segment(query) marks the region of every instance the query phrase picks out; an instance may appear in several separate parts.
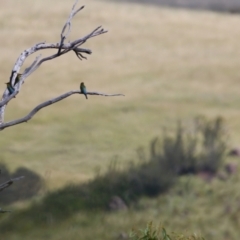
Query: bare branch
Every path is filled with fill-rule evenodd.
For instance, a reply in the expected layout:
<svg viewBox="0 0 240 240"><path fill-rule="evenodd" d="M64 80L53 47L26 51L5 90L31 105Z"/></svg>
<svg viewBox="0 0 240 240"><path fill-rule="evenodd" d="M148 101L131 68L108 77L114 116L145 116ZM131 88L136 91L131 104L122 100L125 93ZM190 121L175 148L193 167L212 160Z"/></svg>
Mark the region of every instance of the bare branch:
<svg viewBox="0 0 240 240"><path fill-rule="evenodd" d="M41 56L41 54L37 56L33 62L29 67L25 69L22 75L26 77L30 75L33 71L32 70L35 66L39 60Z"/></svg>
<svg viewBox="0 0 240 240"><path fill-rule="evenodd" d="M59 47L59 49L57 55L60 55L62 47L64 43L65 39L67 39L68 35L70 34L71 28L71 21L74 16L81 10L85 7L83 6L81 7L75 11L74 10L77 4L78 0L76 0L74 6L73 4L72 10L63 28L60 36L61 36ZM67 30L67 31L64 30L68 29Z"/></svg>
<svg viewBox="0 0 240 240"><path fill-rule="evenodd" d="M18 94L18 91L15 91L13 94L9 95L7 95L5 99L0 102L0 108L7 104L8 102Z"/></svg>
<svg viewBox="0 0 240 240"><path fill-rule="evenodd" d="M87 92L87 95L96 95L109 97L116 96L126 96L123 94L108 94L97 92ZM79 92L79 94L84 94L80 92Z"/></svg>
<svg viewBox="0 0 240 240"><path fill-rule="evenodd" d="M75 4L73 5L72 10L62 30L61 35L61 40L62 38L66 39L70 33L71 29L71 21L74 16L81 10L85 7L83 6L81 7L75 11L74 12L75 7L77 4L78 0L76 0ZM66 32L65 33L66 28L68 28Z"/></svg>
<svg viewBox="0 0 240 240"><path fill-rule="evenodd" d="M23 176L19 177L16 178L12 179L11 179L8 181L4 183L0 184L0 191L2 191L13 184L14 181L17 181L25 177ZM0 208L0 213L3 213L12 212L8 210L4 210Z"/></svg>
<svg viewBox="0 0 240 240"><path fill-rule="evenodd" d="M14 181L17 181L25 177L23 176L17 178L11 179L8 181L4 183L0 184L0 191L2 191L6 188L13 184Z"/></svg>
<svg viewBox="0 0 240 240"><path fill-rule="evenodd" d="M12 70L11 74L10 81L14 86L15 92L9 96L9 92L7 88L4 92L2 99L0 102L0 121L1 129L5 128L4 125L4 115L7 103L15 97L20 91L22 85L27 77L31 74L38 68L40 67L42 63L56 58L71 51L73 51L80 60L87 59L83 54L91 54L92 52L90 49L78 48L83 44L89 39L108 32L100 27L102 26L96 28L90 33L83 37L71 42L65 43L65 41L69 35L71 30L71 23L74 16L84 8L84 5L75 10L76 6L77 6L78 0L76 0L74 4L67 20L62 29L60 43L51 43L41 42L36 44L30 48L23 51L18 58ZM15 80L21 68L27 57L36 52L40 50L44 50L46 49L58 49L57 53L46 57L41 59L41 55L39 55L29 67L25 69L23 73L19 82L15 86Z"/></svg>
<svg viewBox="0 0 240 240"><path fill-rule="evenodd" d="M2 210L0 207L0 213L4 213L11 212L10 210Z"/></svg>
<svg viewBox="0 0 240 240"><path fill-rule="evenodd" d="M63 94L57 97L50 100L44 102L35 107L31 112L24 117L5 123L1 124L0 126L0 130L2 130L8 127L9 127L23 123L29 121L37 112L43 108L53 104L62 100L74 94L83 94L82 92L78 91L70 91L68 92ZM108 94L96 92L87 92L87 95L95 95L111 97L114 96L124 96L126 95L120 94Z"/></svg>

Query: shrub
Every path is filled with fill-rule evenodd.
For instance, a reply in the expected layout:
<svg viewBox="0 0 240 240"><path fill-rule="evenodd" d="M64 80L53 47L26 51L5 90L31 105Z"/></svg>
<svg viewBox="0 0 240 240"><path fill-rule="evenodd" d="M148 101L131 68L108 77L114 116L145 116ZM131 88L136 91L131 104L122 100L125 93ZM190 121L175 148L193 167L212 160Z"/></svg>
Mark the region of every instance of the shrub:
<svg viewBox="0 0 240 240"><path fill-rule="evenodd" d="M153 161L159 161L161 166L164 166L168 172L172 172L181 175L183 174L196 173L200 171L207 171L214 173L218 170L222 163L226 153L227 147L227 135L224 126L224 122L222 118L219 117L210 121L203 118L196 118L192 123L192 132L190 128L183 128L181 122L179 122L174 135L168 134L165 130L160 145L157 137L150 143L150 159Z"/></svg>
<svg viewBox="0 0 240 240"><path fill-rule="evenodd" d="M181 234L182 235L174 234L174 233L170 235L171 234L167 233L166 229L162 227L163 228L157 228L153 227L152 223L149 223L145 229L136 231L132 231L129 236L129 239L134 240L203 240L205 239L194 234L189 236L185 236Z"/></svg>
<svg viewBox="0 0 240 240"><path fill-rule="evenodd" d="M37 202L31 205L28 209L24 209L14 216L15 220L20 222L14 226L21 228L22 220L23 216L30 229L35 224L45 224L49 222L57 222L63 220L80 211L107 210L111 199L116 196L125 202L128 206L132 203L136 202L143 196L148 196L152 197L167 191L175 182L178 176L182 174L193 173L204 170L216 172L225 156L226 146L226 136L223 125L223 120L220 118L210 121L198 118L194 122L193 126L194 131L190 132L183 128L181 123L179 122L174 135L164 132L161 144L159 143L158 139L154 139L150 145L150 159L145 158L143 151L138 151L139 156L143 161L139 164L132 164L128 169L120 169L115 163L111 164L108 170L105 174L99 174L92 180L86 183L67 186L57 191L51 192L44 197L41 202ZM11 220L1 227L1 231L13 228Z"/></svg>

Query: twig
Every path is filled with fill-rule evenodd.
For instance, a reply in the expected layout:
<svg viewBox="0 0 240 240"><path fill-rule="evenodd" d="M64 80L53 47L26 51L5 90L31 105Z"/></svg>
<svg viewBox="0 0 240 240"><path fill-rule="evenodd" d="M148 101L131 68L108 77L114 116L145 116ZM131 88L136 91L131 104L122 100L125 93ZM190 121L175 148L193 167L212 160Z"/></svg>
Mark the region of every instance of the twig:
<svg viewBox="0 0 240 240"><path fill-rule="evenodd" d="M8 181L4 183L0 184L0 191L2 191L6 188L13 184L14 181L17 181L25 177L23 176L17 178L11 179Z"/></svg>
<svg viewBox="0 0 240 240"><path fill-rule="evenodd" d="M60 55L62 47L64 42L67 38L70 33L71 29L71 21L74 16L81 10L85 7L83 6L81 7L75 11L74 10L77 4L78 0L76 0L74 6L73 4L72 10L62 30L60 37L61 37L59 45L59 49L57 55Z"/></svg>
<svg viewBox="0 0 240 240"><path fill-rule="evenodd" d="M19 177L16 178L12 179L11 179L8 181L4 183L0 184L0 191L2 191L13 184L14 181L17 181L25 177L23 176ZM11 212L10 210L3 210L1 207L0 209L0 213L4 213Z"/></svg>
<svg viewBox="0 0 240 240"><path fill-rule="evenodd" d="M0 207L0 213L4 213L11 212L10 210L2 210Z"/></svg>

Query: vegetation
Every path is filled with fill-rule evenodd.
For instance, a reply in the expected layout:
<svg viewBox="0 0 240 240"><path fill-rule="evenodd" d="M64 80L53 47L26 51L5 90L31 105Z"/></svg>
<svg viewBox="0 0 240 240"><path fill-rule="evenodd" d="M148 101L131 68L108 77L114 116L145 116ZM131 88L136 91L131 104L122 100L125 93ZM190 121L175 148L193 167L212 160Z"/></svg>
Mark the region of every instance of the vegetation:
<svg viewBox="0 0 240 240"><path fill-rule="evenodd" d="M197 233L207 239L239 239L240 234L239 227L239 172L223 181L216 176L210 184L193 175L182 175L171 188L154 197L138 195L137 201L129 204L128 211L112 212L95 209L91 211L74 210L82 203L67 200L72 204L66 204L63 209L59 209L59 217L69 207L74 214L68 214L61 222L54 218L49 207L44 220L36 221L46 200L58 199L57 192L66 194L69 185L76 186L88 185L96 175L96 170L100 169L100 176L107 174L110 160L116 155L123 172L132 160L138 166L135 148L145 145L165 127L169 137L175 136L176 119L181 119L182 128L188 124L189 119L202 115L209 119L214 119L220 115L225 119L231 134L228 144L235 147L240 142L239 79L240 34L239 29L240 20L238 16L205 12L192 12L185 10L163 9L144 5L94 1L87 2L86 9L73 24L82 34L101 22L109 30L109 34L89 43L93 53L88 61L78 62L74 55L67 56L39 69L23 87L24 94L16 98L9 106L6 117L10 119L26 114L28 110L42 100L46 100L71 89L77 89L83 78L88 89L113 92L120 92L126 95L125 99L89 98L87 102L84 97L74 96L48 109L43 110L33 121L1 132L0 145L1 159L11 173L22 167L34 172L45 180L46 188L31 201L21 201L5 207L12 209L14 213L1 215L0 225L2 239L49 239L53 240L78 239L113 239L118 237L121 232L128 233L131 228L141 229L149 221L165 226L168 235L173 232L180 233ZM1 2L0 19L0 41L1 53L0 64L2 87L9 77L9 72L19 52L34 43L47 39L59 40L59 29L69 12L69 1L49 0L47 8L43 0L35 2L19 0ZM145 153L147 161L152 156ZM49 85L48 77L54 80ZM228 156L227 161L236 161ZM56 202L52 201L51 208Z"/></svg>
<svg viewBox="0 0 240 240"><path fill-rule="evenodd" d="M201 119L194 122L197 126L197 130L190 139L188 134L179 124L176 133L172 136L168 136L167 132L163 136L161 148L157 149L156 140L152 141L150 148L151 155L148 160L144 159L140 164L131 164L129 168L125 169L120 169L114 161L112 163L105 174L99 174L92 180L87 183L81 184L68 185L62 189L48 193L40 202L35 202L27 209L17 212L14 216L14 220L20 222L16 225L12 225L13 218L7 219L1 226L1 232L29 230L38 226L48 226L49 222L49 214L51 217L51 221L56 225L75 215L79 212L92 213L96 211L99 213L107 211L125 210L129 207L134 208L143 196L154 197L163 194L173 186L177 181L177 177L186 174L195 174L202 171L207 171L215 175L225 155L226 141L224 140L223 119L217 118L212 121L208 121ZM151 230L151 225L149 225L144 232L144 236L141 237L137 234L134 235L133 239L158 239L156 232ZM164 240L172 239L165 233ZM200 151L196 152L196 146L201 146ZM118 202L111 203L117 198ZM166 232L163 228L162 233ZM185 186L181 192L184 191Z"/></svg>
<svg viewBox="0 0 240 240"><path fill-rule="evenodd" d="M203 118L196 118L194 122L189 124L192 126L183 128L180 122L174 136L169 136L168 132L165 130L160 146L157 146L158 140L154 139L151 144L151 157L152 161L159 161L161 167L162 165L165 171L181 175L190 173L195 174L202 171L206 171L212 173L216 173L226 156L227 144L227 133L222 119L218 117L214 120L210 121Z"/></svg>
<svg viewBox="0 0 240 240"><path fill-rule="evenodd" d="M196 236L197 235L186 236L182 235L172 234L174 236L170 236L167 232L165 228L156 228L152 225L152 221L151 223L149 223L145 229L137 231L132 231L130 235L130 239L135 240L199 240L204 240L204 238Z"/></svg>

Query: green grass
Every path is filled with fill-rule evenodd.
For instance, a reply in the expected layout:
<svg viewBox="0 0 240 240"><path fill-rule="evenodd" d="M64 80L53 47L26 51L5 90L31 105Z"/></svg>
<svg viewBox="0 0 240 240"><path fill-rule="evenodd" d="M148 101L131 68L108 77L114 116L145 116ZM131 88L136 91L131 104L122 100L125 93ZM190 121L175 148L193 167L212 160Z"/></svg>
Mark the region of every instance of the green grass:
<svg viewBox="0 0 240 240"><path fill-rule="evenodd" d="M227 236L230 239L238 239L240 233L238 227L240 214L238 202L239 198L237 182L239 182L239 176L235 176L224 182L216 178L211 184L207 184L199 178L189 176L187 177L182 177L179 183L169 192L153 199L146 198L142 198L138 204L130 207L128 211L113 213L105 212L101 211L89 212L82 211L63 221L59 222L52 218L51 212L46 212L46 223L36 225L28 217L28 221L18 218L13 212L10 217L13 223L12 228L14 231L9 228L9 234L2 232L2 236L8 239L40 239L44 239L48 237L51 239L62 239L66 238L73 239L79 239L79 233L81 238L94 239L98 238L103 239L112 239L123 233L129 233L130 229L142 228L150 221L154 221L154 224L164 226L171 233L188 235L193 234L204 236L205 239L223 239Z"/></svg>
<svg viewBox="0 0 240 240"><path fill-rule="evenodd" d="M88 61L78 61L73 53L44 65L29 78L18 97L9 104L5 115L8 120L24 115L34 106L40 102L72 89L77 89L83 79L89 89L112 93L124 93L126 97L111 98L91 97L88 101L76 95L44 110L28 123L2 131L1 146L2 158L13 169L23 165L33 169L43 176L50 171L49 188L63 186L68 181L83 181L93 176L93 169L100 166L103 170L114 154L118 155L123 164L135 158L135 149L149 141L163 126L174 127L177 117L186 121L200 114L212 117L221 114L227 121L233 133L232 139L236 143L239 139L238 131L240 131L238 104L239 100L238 81L240 75L238 71L240 51L238 47L239 32L236 30L240 20L237 16L190 12L182 10L172 10L136 5L129 5L91 1L73 23L72 37L81 36L101 24L109 30L108 34L92 39L86 46L92 48L93 52ZM3 55L1 59L2 83L8 79L11 67L20 51L42 40L57 41L59 37L59 32L71 6L63 1L57 3L56 16L51 17L54 0L47 9L39 2L33 8L30 0L23 4L19 1L16 8L12 9L14 2L9 0L0 19L3 25L1 41ZM4 18L7 12L15 17L8 21ZM4 40L11 31L11 41ZM25 13L25 6L31 8L31 12ZM50 24L43 19L51 19ZM131 14L125 13L128 8ZM33 18L36 13L39 19ZM31 28L26 26L31 22ZM109 11L100 10L105 8Z"/></svg>
<svg viewBox="0 0 240 240"><path fill-rule="evenodd" d="M230 145L237 146L240 140L240 117L239 106L240 98L239 65L240 61L239 32L240 16L152 7L144 5L110 2L86 1L86 8L74 19L71 39L82 36L101 24L110 32L91 40L85 46L94 50L88 61L79 61L73 53L45 64L27 79L20 94L7 106L6 119L10 120L25 115L38 103L73 89L78 89L80 81L84 81L89 90L96 90L108 93L124 93L126 97L107 98L90 96L87 102L83 96L73 96L38 113L30 122L1 131L0 146L1 160L13 171L19 167L25 167L38 173L46 180L48 190L53 190L63 187L68 183L82 183L92 178L97 167L105 171L111 160L117 156L122 167L136 160L136 149L140 146L146 146L151 139L161 133L162 127L175 128L177 118L186 123L197 115L204 115L209 118L221 115L227 122L231 136ZM192 185L191 193L180 196L175 188L170 193L154 199L142 199L138 209L134 207L127 212L110 214L101 212L96 216L91 216L87 213L80 213L58 225L51 224L51 220L48 228L39 226L27 232L12 232L6 235L6 239L79 239L79 233L82 239L112 239L121 231L129 232L132 226L144 227L148 221L160 222L171 231L184 232L198 232L208 239L239 239L240 234L237 225L238 209L236 214L239 179L236 177L226 182L216 181L209 185L198 179L191 179ZM40 41L54 42L59 41L60 30L71 9L71 3L67 1L50 0L47 5L42 1L33 2L29 0L0 2L0 42L1 54L0 63L2 92L4 88L4 82L8 81L13 64L21 51ZM235 207L228 215L224 214L225 201ZM29 204L21 202L11 207L17 212L19 207ZM14 212L11 216L14 223ZM25 68L31 62L27 61ZM208 194L209 188L212 194Z"/></svg>

